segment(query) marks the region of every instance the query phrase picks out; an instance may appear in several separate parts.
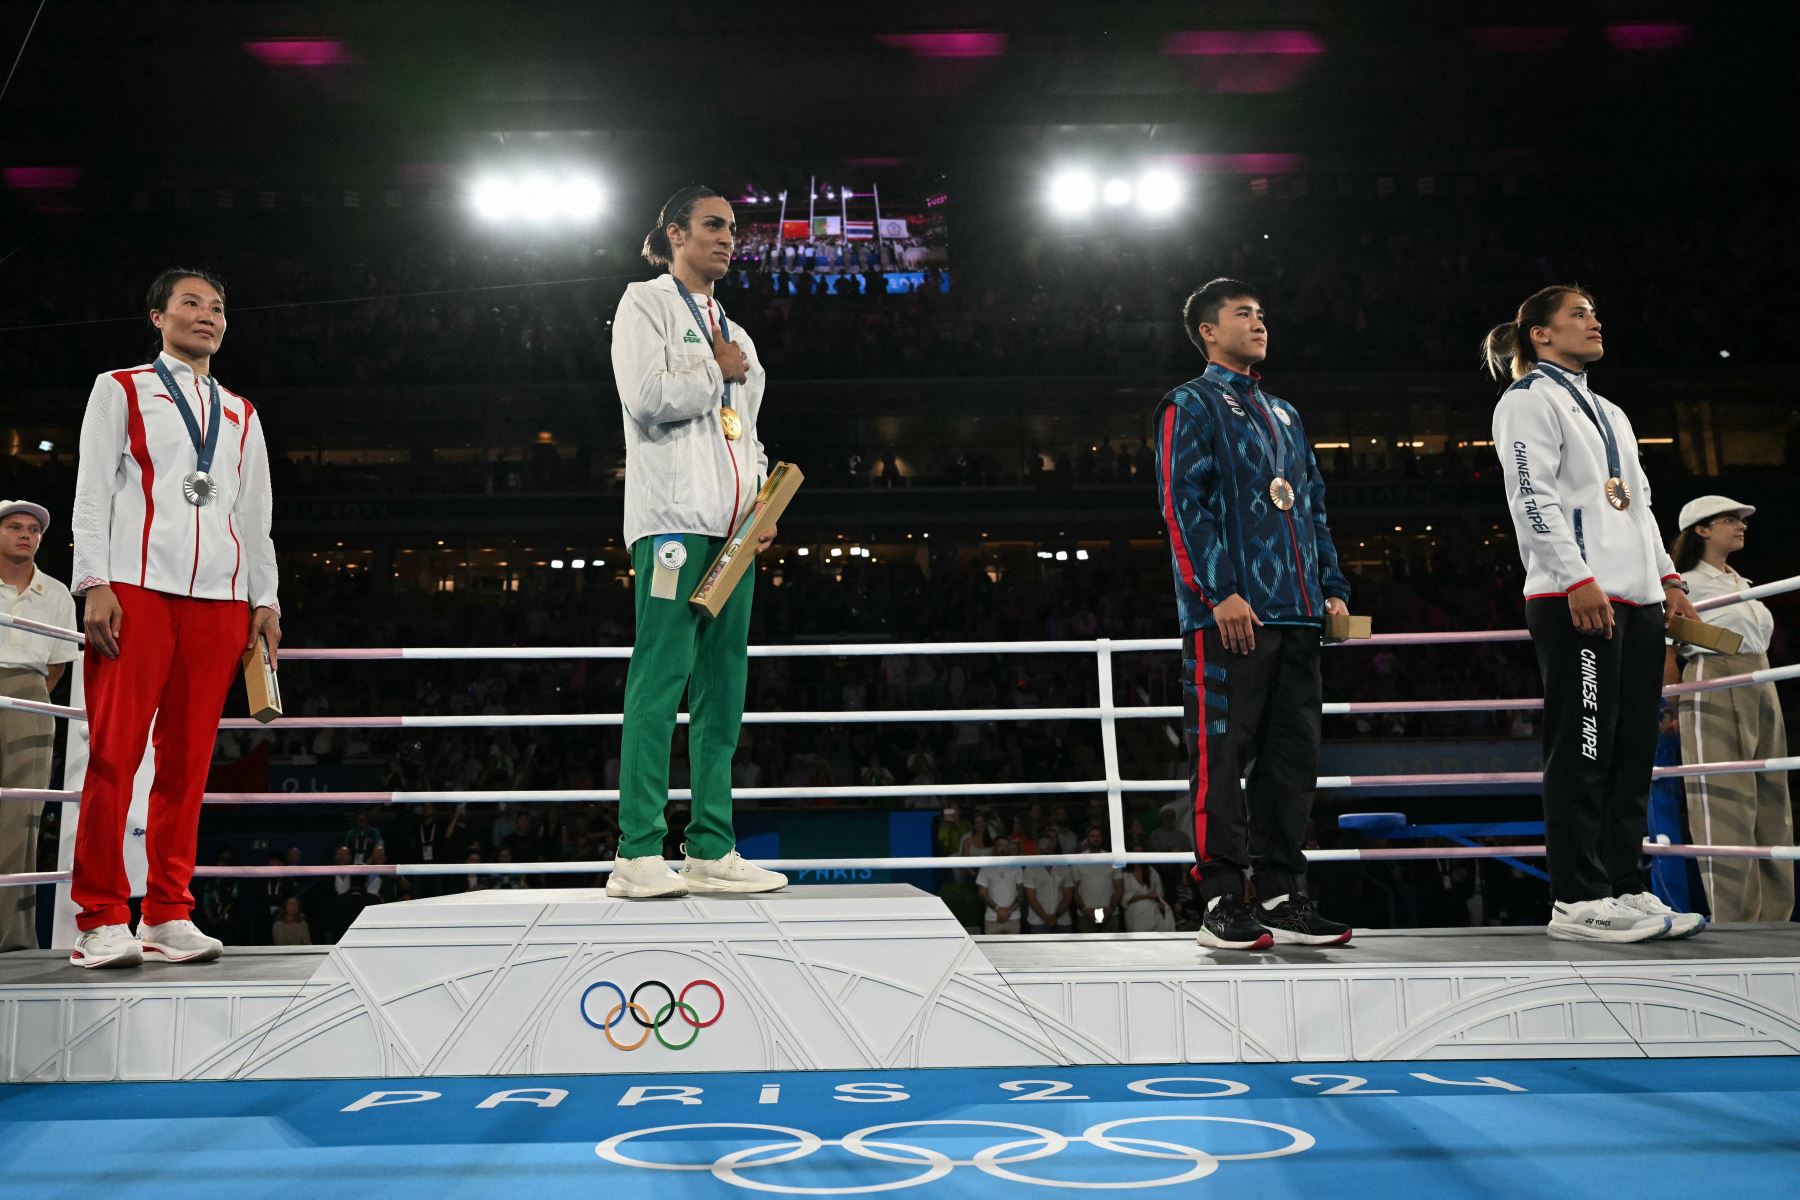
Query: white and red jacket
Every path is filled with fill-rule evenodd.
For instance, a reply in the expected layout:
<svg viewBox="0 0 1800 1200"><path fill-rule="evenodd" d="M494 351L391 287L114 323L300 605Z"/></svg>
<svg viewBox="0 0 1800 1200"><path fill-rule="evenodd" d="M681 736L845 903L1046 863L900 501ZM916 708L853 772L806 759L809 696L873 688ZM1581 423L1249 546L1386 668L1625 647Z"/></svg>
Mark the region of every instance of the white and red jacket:
<svg viewBox="0 0 1800 1200"><path fill-rule="evenodd" d="M1631 421L1622 409L1591 391L1586 375L1542 365L1506 389L1494 411L1492 430L1525 573L1525 599L1559 596L1594 581L1612 599L1638 605L1662 603L1665 584L1679 580L1652 513L1650 484L1642 466ZM1606 414L1615 434L1623 480L1634 500L1626 510L1613 509L1604 496L1609 471L1603 435L1556 375L1566 378L1590 405Z"/></svg>
<svg viewBox="0 0 1800 1200"><path fill-rule="evenodd" d="M99 374L87 404L80 436L77 485L73 516L75 593L103 584L124 583L175 595L212 600L247 600L251 605L278 608L276 555L270 536L272 505L267 450L260 422L250 402L220 386L222 426L210 472L220 488L215 503L202 508L186 502L181 480L195 469L197 454L177 404L185 404L204 432L210 406L210 384L187 364L165 353L159 357L177 383L180 396L170 396L152 364Z"/></svg>

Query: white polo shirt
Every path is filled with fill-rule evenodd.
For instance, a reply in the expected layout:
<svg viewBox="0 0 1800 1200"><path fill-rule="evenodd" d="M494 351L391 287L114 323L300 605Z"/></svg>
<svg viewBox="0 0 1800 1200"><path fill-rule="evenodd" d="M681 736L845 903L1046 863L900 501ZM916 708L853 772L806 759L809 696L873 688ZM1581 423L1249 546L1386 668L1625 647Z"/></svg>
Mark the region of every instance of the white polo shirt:
<svg viewBox="0 0 1800 1200"><path fill-rule="evenodd" d="M31 581L22 590L0 581L0 610L11 616L68 629L76 628L75 604L67 586L35 567ZM53 639L9 627L0 627L0 668L28 669L47 676L49 665L71 662L77 657L78 647L72 642Z"/></svg>

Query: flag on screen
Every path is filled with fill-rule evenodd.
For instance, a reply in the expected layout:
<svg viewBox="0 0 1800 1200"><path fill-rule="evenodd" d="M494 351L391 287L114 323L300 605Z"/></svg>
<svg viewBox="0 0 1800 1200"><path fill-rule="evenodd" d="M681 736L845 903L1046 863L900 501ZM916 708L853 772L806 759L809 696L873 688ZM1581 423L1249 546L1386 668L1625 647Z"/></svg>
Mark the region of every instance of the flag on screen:
<svg viewBox="0 0 1800 1200"><path fill-rule="evenodd" d="M886 238L905 238L910 237L906 218L881 218L879 223L881 237Z"/></svg>
<svg viewBox="0 0 1800 1200"><path fill-rule="evenodd" d="M805 240L810 234L810 223L806 220L782 220L780 237L784 240Z"/></svg>
<svg viewBox="0 0 1800 1200"><path fill-rule="evenodd" d="M837 236L841 234L841 218L836 216L815 216L812 222L812 235L816 237Z"/></svg>
<svg viewBox="0 0 1800 1200"><path fill-rule="evenodd" d="M874 238L874 222L865 220L850 220L844 224L844 235L847 240L868 240Z"/></svg>

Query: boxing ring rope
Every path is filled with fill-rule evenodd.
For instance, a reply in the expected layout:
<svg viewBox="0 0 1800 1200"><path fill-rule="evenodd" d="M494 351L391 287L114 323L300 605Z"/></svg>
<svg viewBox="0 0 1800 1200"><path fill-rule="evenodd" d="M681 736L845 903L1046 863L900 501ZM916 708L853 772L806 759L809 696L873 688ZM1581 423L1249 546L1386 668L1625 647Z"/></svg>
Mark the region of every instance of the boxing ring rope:
<svg viewBox="0 0 1800 1200"><path fill-rule="evenodd" d="M833 724L1080 720L1101 722L1104 780L966 784L863 785L734 789L734 797L749 800L812 800L918 796L938 798L1105 794L1113 846L1125 844L1123 795L1184 792L1186 780L1128 780L1120 777L1115 723L1121 719L1179 719L1180 706L1123 706L1105 702L1096 706L833 712L754 712L743 715L746 724ZM1096 658L1100 697L1113 696L1112 656L1121 653L1180 650L1180 638L1101 640L989 642L809 644L749 647L752 657L841 657L1092 652ZM617 789L206 793L205 803L217 805L385 805L428 803L523 803L617 802ZM587 727L622 725L622 713L283 718L266 726L247 719L224 719L221 729L260 729ZM449 661L629 659L631 647L452 647L289 650L282 656L291 661ZM1192 855L1109 852L1099 854L767 861L764 866L787 870L936 869L1045 864L1166 865L1189 863ZM507 875L598 874L610 870L610 863L386 864L346 872L336 867L198 867L199 877L366 875ZM1540 771L1319 777L1319 790L1371 787L1444 787L1539 784ZM1543 846L1413 847L1307 851L1318 862L1543 856ZM1524 710L1542 708L1542 699L1520 699L1327 703L1324 715ZM1439 645L1527 640L1525 630L1388 634L1344 644ZM1800 770L1800 757L1655 767L1653 778ZM1666 687L1666 697L1800 678L1800 664ZM1647 846L1646 853L1682 856L1795 859L1795 847ZM1701 602L1696 609L1709 610L1800 589L1800 575ZM70 720L86 720L84 710L0 696L0 706ZM81 645L83 634L0 613L0 624ZM75 801L80 793L53 789L0 789L0 801ZM0 886L66 881L66 871L0 875ZM671 790L670 799L691 800L690 790Z"/></svg>

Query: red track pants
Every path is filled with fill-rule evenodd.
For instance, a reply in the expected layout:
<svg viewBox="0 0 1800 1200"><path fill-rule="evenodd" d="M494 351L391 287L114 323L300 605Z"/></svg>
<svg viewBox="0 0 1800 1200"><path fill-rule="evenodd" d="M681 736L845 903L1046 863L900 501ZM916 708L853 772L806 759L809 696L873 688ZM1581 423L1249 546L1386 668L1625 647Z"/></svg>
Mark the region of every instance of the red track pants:
<svg viewBox="0 0 1800 1200"><path fill-rule="evenodd" d="M123 859L123 844L133 785L154 716L155 774L149 798L146 838L148 878L141 919L152 924L189 918L194 902L190 892L203 792L225 699L248 639L250 613L246 602L193 599L117 583L111 585L122 609L117 660L90 649L83 661L90 755L82 793L71 889L81 930L129 922L130 887Z"/></svg>

